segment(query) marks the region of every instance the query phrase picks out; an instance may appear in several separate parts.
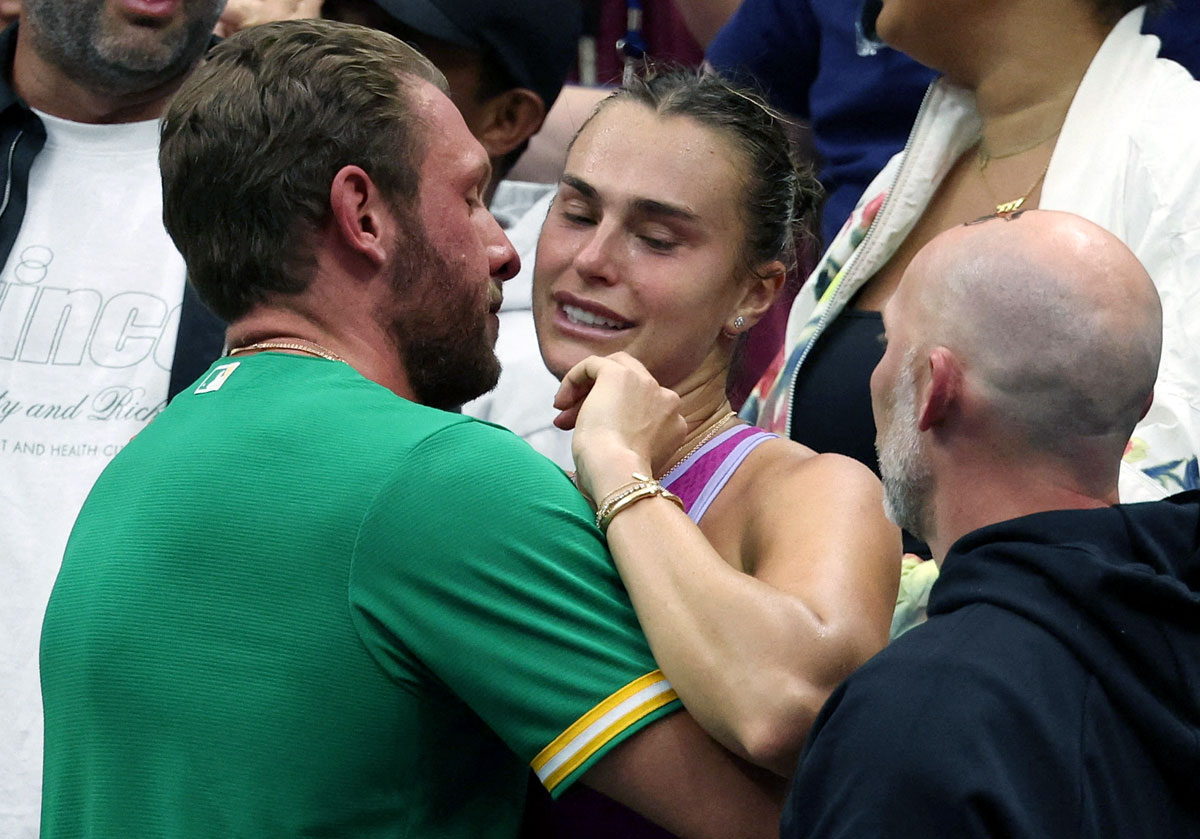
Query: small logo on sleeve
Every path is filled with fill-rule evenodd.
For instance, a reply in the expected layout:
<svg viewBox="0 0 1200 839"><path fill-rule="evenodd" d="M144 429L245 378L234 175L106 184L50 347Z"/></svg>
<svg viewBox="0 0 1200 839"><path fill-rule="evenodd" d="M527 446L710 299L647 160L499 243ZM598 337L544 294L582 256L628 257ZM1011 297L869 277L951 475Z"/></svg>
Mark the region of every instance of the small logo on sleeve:
<svg viewBox="0 0 1200 839"><path fill-rule="evenodd" d="M194 391L195 394L200 394L218 391L241 363L236 361L215 367L204 377Z"/></svg>

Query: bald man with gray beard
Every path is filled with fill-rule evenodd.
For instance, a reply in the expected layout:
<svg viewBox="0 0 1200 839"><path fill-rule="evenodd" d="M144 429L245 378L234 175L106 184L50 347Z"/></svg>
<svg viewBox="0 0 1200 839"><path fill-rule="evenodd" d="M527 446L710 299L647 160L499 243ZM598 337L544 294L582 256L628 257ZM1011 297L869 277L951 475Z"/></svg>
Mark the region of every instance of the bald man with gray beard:
<svg viewBox="0 0 1200 839"><path fill-rule="evenodd" d="M906 836L1184 837L1200 835L1200 801L1194 793L1200 758L1200 491L1146 504L1117 504L1118 468L1133 427L1150 407L1161 348L1162 311L1154 286L1135 256L1110 232L1071 214L1034 211L987 218L943 233L917 255L883 313L888 348L870 380L888 515L930 544L941 575L931 592L927 623L904 635L854 674L833 694L812 729L785 811L783 837Z"/></svg>

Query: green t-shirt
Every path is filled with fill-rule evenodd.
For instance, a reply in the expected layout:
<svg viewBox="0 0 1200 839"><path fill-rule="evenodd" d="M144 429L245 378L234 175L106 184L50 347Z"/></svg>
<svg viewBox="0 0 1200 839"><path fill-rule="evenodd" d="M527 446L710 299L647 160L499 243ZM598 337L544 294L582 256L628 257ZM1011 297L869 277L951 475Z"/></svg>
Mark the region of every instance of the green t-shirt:
<svg viewBox="0 0 1200 839"><path fill-rule="evenodd" d="M410 403L362 377L347 365L307 357L266 353L216 365L130 443L100 477L76 523L46 615L41 653L46 729L43 836L173 837L475 837L516 835L529 765L556 795L620 740L679 705L658 671L586 503L561 471L505 429Z"/></svg>

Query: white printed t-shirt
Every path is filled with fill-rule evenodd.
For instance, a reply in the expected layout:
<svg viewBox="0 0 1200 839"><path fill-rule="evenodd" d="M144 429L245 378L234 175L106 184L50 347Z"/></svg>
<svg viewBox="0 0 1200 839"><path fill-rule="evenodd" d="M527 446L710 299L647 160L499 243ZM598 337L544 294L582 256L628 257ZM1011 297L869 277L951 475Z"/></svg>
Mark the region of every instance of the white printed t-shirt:
<svg viewBox="0 0 1200 839"><path fill-rule="evenodd" d="M28 207L18 236L0 277L0 563L4 580L0 595L0 837L36 837L40 805L42 726L37 655L42 617L74 519L94 481L111 458L165 406L185 277L184 263L163 228L157 121L112 125L75 124L40 113L48 138L30 173Z"/></svg>

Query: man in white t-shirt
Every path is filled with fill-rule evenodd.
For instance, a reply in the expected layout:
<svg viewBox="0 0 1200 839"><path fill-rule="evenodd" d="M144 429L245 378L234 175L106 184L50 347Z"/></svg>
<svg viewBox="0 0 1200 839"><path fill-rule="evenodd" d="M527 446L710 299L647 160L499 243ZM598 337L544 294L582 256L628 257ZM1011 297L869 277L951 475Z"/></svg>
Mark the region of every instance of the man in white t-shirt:
<svg viewBox="0 0 1200 839"><path fill-rule="evenodd" d="M0 174L5 184L0 196L0 544L0 592L0 837L36 837L40 805L42 728L37 656L42 615L74 518L96 477L115 453L164 407L169 395L200 374L221 350L224 326L185 292L184 264L162 226L157 121L167 99L203 55L223 0L25 0L19 21L0 36Z"/></svg>
<svg viewBox="0 0 1200 839"><path fill-rule="evenodd" d="M577 0L432 0L418 4L407 0L325 0L322 13L327 18L369 26L389 33L419 48L447 77L450 97L459 109L469 129L488 152L494 170L488 195L490 208L521 257L521 271L505 284L496 352L503 368L497 388L463 406L463 413L507 427L564 468L571 468L570 435L551 424L558 412L551 405L559 384L542 363L531 314L531 285L537 239L557 185L504 180L558 96L574 58L582 28L582 10Z"/></svg>

